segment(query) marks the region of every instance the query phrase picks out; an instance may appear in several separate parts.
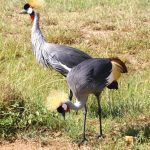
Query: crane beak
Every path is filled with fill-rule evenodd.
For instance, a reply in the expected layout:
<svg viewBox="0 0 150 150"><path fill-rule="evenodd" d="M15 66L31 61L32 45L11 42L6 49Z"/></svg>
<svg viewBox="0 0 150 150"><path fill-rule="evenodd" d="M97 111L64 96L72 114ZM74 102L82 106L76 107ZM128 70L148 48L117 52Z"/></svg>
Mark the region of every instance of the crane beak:
<svg viewBox="0 0 150 150"><path fill-rule="evenodd" d="M65 111L64 111L61 113L65 121Z"/></svg>
<svg viewBox="0 0 150 150"><path fill-rule="evenodd" d="M22 10L19 14L27 14L27 11L26 10Z"/></svg>

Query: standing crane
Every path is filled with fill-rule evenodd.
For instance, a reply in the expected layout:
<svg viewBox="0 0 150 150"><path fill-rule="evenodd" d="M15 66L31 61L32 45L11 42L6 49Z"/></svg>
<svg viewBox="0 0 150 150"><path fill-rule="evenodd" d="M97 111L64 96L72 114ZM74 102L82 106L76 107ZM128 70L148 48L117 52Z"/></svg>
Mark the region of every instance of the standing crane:
<svg viewBox="0 0 150 150"><path fill-rule="evenodd" d="M22 10L21 14L29 14L33 22L31 37L32 46L33 52L36 58L37 62L48 68L52 67L54 69L66 77L68 73L71 69L72 68L80 63L85 60L93 58L84 52L78 49L67 46L50 43L46 42L46 41L44 38L40 29L39 22L39 13L35 12L33 9L34 6L32 6L28 3L24 5L24 9ZM70 99L72 99L72 93L70 90Z"/></svg>
<svg viewBox="0 0 150 150"><path fill-rule="evenodd" d="M46 42L45 38L44 38L40 29L39 22L39 13L33 10L34 4L33 2L32 5L28 3L26 3L21 13L19 14L29 14L31 18L33 23L31 35L32 49L38 63L39 63L48 68L52 67L52 68L60 73L64 76L66 77L68 73L71 69L85 60L93 58L84 52L78 49L67 46L50 43ZM107 86L110 90L115 85L117 88L118 84L117 82L113 82L113 83ZM72 97L73 95L70 89L70 94L69 99L72 100Z"/></svg>
<svg viewBox="0 0 150 150"><path fill-rule="evenodd" d="M57 109L57 111L63 115L65 118L65 113L69 111L70 109L77 110L78 110L84 107L85 109L84 118L84 122L83 139L81 143L87 140L85 136L86 118L87 113L87 109L86 105L88 98L89 94L93 94L96 96L98 104L98 110L100 129L100 133L97 137L103 137L101 115L100 95L106 86L112 85L111 86L112 89L118 89L118 84L116 84L121 75L121 73L127 73L127 69L124 63L118 58L96 58L92 59L86 60L75 67L68 73L67 78L67 82L70 89L72 90L73 94L76 98L76 102L72 103L71 101L67 101L62 104Z"/></svg>

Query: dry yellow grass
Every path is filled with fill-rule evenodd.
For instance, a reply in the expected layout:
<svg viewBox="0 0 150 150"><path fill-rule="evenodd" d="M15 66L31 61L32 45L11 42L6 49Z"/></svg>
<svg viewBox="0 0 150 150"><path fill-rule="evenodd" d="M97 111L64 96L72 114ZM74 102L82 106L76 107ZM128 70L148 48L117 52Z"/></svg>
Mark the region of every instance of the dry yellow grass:
<svg viewBox="0 0 150 150"><path fill-rule="evenodd" d="M56 1L46 0L46 5L44 9L36 10L40 12L40 25L43 33L47 41L67 45L78 48L88 53L94 57L109 57L116 56L125 61L129 71L130 72L119 81L119 91L104 91L101 99L102 103L104 132L108 137L100 142L90 137L90 143L94 148L109 149L149 149L150 131L149 119L144 123L140 119L139 115L144 114L146 118L149 118L150 97L149 91L150 87L150 40L150 14L149 8L150 4L148 0L126 0L122 1L118 0L83 0L70 0L66 1L62 0ZM56 113L50 113L45 110L44 104L45 100L50 92L56 89L66 92L68 91L67 85L64 78L53 70L46 70L37 64L33 55L30 38L32 24L28 15L24 16L19 14L25 2L18 0L2 0L0 7L0 80L5 83L0 90L1 95L0 100L4 99L8 100L17 99L18 93L15 91L19 91L20 99L25 101L24 112L20 114L17 100L15 105L7 108L1 103L0 104L0 134L1 138L15 137L14 132L20 135L20 131L24 137L27 133L28 137L39 137L43 138L49 130L60 130L73 139L78 139L78 135L82 132L82 112L77 116L73 113L69 113L65 123ZM97 118L95 116L97 113L97 104L95 104L94 98L90 96L88 106L88 115L89 125L87 133L93 137L98 130ZM123 138L126 136L133 136L137 139L131 144L127 145Z"/></svg>

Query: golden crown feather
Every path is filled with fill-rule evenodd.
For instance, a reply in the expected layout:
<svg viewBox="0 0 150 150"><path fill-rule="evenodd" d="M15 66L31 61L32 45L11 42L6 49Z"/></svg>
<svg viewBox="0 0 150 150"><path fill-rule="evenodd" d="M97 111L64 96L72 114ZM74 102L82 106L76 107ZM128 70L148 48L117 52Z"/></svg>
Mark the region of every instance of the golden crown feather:
<svg viewBox="0 0 150 150"><path fill-rule="evenodd" d="M46 4L47 3L43 0L28 0L28 4L29 3L31 7L36 8L44 8Z"/></svg>
<svg viewBox="0 0 150 150"><path fill-rule="evenodd" d="M66 102L64 101L66 101L68 96L67 93L66 93L63 91L56 90L52 90L49 94L47 98L46 97L45 105L48 110L53 111L55 110L64 103Z"/></svg>

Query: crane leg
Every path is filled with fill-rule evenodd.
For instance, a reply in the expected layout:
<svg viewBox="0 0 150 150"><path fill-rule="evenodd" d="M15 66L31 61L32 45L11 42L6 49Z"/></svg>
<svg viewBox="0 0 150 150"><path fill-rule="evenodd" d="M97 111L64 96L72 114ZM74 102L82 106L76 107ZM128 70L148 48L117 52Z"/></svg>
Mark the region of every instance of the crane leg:
<svg viewBox="0 0 150 150"><path fill-rule="evenodd" d="M73 94L71 90L70 91L69 96L69 100L72 101Z"/></svg>
<svg viewBox="0 0 150 150"><path fill-rule="evenodd" d="M102 132L102 127L101 114L101 108L99 96L95 96L97 97L98 107L98 113L99 117L100 131L100 135L99 133L98 138L103 138L104 136Z"/></svg>
<svg viewBox="0 0 150 150"><path fill-rule="evenodd" d="M83 140L87 140L85 136L86 121L87 111L87 106L85 105L84 120L84 125L83 136Z"/></svg>
<svg viewBox="0 0 150 150"><path fill-rule="evenodd" d="M70 88L69 98L70 102L71 100L72 102L73 94L71 90ZM76 111L76 116L78 113L78 111Z"/></svg>
<svg viewBox="0 0 150 150"><path fill-rule="evenodd" d="M87 106L85 105L84 119L84 124L83 133L83 137L82 141L77 145L80 146L83 144L85 144L83 143L89 140L86 139L85 132L86 126L86 122L87 110Z"/></svg>

